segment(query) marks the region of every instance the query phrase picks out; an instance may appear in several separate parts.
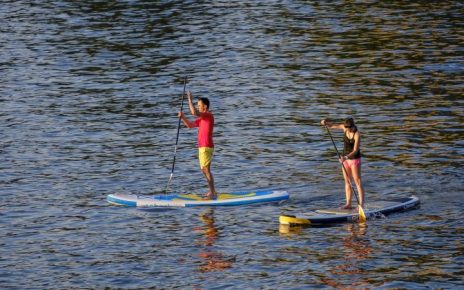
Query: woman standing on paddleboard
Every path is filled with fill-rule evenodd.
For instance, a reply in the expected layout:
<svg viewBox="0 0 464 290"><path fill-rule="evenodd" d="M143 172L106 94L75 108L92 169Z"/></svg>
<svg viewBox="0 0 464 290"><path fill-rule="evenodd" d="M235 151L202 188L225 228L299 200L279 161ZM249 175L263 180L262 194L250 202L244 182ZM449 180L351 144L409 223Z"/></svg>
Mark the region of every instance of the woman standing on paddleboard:
<svg viewBox="0 0 464 290"><path fill-rule="evenodd" d="M342 169L345 183L345 187L346 201L345 205L340 208L344 209L351 209L351 199L353 194L350 180L353 179L357 188L359 195L359 204L362 208L364 205L364 191L361 180L361 155L360 146L361 138L360 133L355 124L353 118L348 118L341 124L335 124L325 119L321 120L321 124L331 129L342 129L344 132L344 149L343 154L340 158L340 161L345 169Z"/></svg>
<svg viewBox="0 0 464 290"><path fill-rule="evenodd" d="M192 92L187 92L190 113L198 118L192 122L186 118L183 112L179 112L179 116L187 127L190 128L198 127L198 146L200 167L207 180L209 188L209 191L204 199L216 199L217 197L214 184L214 179L210 168L214 150L214 146L212 136L213 135L214 119L213 115L209 110L210 103L208 98L199 98L197 105L197 109L194 107L192 99Z"/></svg>

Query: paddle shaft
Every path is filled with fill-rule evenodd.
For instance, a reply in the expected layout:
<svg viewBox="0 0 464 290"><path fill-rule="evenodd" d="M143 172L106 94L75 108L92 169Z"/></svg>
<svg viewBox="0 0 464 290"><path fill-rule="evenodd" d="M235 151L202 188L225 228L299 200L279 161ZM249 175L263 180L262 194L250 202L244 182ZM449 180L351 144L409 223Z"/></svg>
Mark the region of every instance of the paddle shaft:
<svg viewBox="0 0 464 290"><path fill-rule="evenodd" d="M174 152L173 160L170 177L166 188L166 193L173 176L175 167L176 157L177 150L179 137L181 122L181 118L179 115L178 121L177 132L176 136L176 140ZM187 76L185 76L184 79L184 84L180 110L182 113L183 108L185 93L186 88Z"/></svg>
<svg viewBox="0 0 464 290"><path fill-rule="evenodd" d="M342 167L345 174L351 187L353 191L358 204L359 206L360 204L360 202L356 191L351 181L351 178L350 178L344 165L344 162L342 162ZM333 138L327 125L325 125L325 127L330 137L337 154L339 159L341 158L341 156L338 150Z"/></svg>

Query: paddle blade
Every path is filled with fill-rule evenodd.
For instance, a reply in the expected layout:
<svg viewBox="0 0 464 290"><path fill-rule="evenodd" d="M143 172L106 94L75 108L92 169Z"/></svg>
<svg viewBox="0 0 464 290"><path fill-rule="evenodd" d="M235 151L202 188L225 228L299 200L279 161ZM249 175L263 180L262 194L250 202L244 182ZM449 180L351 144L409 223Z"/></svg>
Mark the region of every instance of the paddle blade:
<svg viewBox="0 0 464 290"><path fill-rule="evenodd" d="M362 223L366 222L367 219L363 209L359 204L358 208L359 220L360 223Z"/></svg>

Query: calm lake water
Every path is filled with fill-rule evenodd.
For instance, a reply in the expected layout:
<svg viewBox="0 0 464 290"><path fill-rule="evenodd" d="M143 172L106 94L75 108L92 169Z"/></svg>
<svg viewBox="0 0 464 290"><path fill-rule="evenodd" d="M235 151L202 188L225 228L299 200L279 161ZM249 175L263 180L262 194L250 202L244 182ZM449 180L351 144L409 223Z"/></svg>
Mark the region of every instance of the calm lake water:
<svg viewBox="0 0 464 290"><path fill-rule="evenodd" d="M464 162L464 4L460 1L222 1L23 1L2 1L0 5L0 289L172 289L293 289L326 288L393 289L464 288L463 166ZM187 87L196 96L209 97L216 120L213 171L219 191L274 188L288 190L292 198L286 203L224 208L142 210L112 206L106 203L107 194L119 192L147 194L163 192L170 175L177 127L177 117L185 74L190 78ZM279 228L278 215L343 204L344 199L342 175L330 140L318 121L323 118L338 120L353 116L362 134L364 184L368 200L416 195L422 202L420 209L370 221L366 225L346 224L322 228L298 228L286 231ZM196 131L181 128L175 175L170 189L174 192L207 192L196 158ZM342 147L340 132L334 132L338 147Z"/></svg>

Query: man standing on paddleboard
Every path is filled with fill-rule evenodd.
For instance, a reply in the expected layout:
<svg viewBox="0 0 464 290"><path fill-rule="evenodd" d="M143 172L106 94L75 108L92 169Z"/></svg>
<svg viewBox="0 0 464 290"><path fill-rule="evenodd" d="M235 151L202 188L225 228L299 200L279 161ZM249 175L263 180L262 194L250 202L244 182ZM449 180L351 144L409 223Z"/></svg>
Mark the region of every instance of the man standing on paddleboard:
<svg viewBox="0 0 464 290"><path fill-rule="evenodd" d="M354 180L359 196L359 204L362 208L364 205L364 191L361 180L361 153L360 148L361 138L360 133L354 122L353 118L348 118L341 124L335 124L325 119L321 120L321 125L325 126L332 129L342 129L344 132L344 148L343 155L339 157L343 167L342 172L344 177L345 185L346 202L342 209L352 209L351 202L352 195L351 178Z"/></svg>
<svg viewBox="0 0 464 290"><path fill-rule="evenodd" d="M178 113L178 115L189 129L192 128L198 127L198 146L200 167L207 180L209 188L209 192L206 194L205 199L217 199L217 194L214 185L214 179L210 168L214 150L213 138L214 118L213 114L209 110L210 103L208 98L199 98L197 105L197 109L194 107L192 99L192 94L190 91L187 93L190 112L193 116L197 117L195 121L192 122L184 116L186 115L182 111Z"/></svg>

